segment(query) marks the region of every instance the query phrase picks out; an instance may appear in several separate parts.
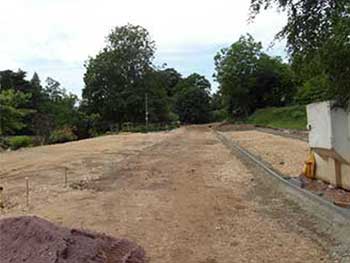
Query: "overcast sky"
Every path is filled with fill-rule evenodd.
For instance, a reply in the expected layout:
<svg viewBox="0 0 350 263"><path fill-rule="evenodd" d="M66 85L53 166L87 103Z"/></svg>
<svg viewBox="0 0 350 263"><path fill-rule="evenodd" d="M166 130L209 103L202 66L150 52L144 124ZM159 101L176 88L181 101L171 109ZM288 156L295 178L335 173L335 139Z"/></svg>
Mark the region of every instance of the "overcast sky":
<svg viewBox="0 0 350 263"><path fill-rule="evenodd" d="M193 72L205 75L216 86L211 77L214 69L213 57L220 48L225 47L236 41L239 36L248 32L253 35L256 40L261 41L266 49L286 21L285 16L274 11L263 12L252 24L247 22L249 10L249 0L178 0L174 1L158 0L14 0L8 1L0 0L0 70L10 69L15 70L19 68L27 72L30 77L35 70L43 82L48 75L59 81L68 90L80 96L83 86L84 62L90 56L94 56L104 45L105 37L114 26L121 26L129 23L140 25L146 28L150 33L157 46L156 58L154 62L157 66L165 63L170 67L174 67L185 76ZM277 43L267 53L284 56L284 43Z"/></svg>

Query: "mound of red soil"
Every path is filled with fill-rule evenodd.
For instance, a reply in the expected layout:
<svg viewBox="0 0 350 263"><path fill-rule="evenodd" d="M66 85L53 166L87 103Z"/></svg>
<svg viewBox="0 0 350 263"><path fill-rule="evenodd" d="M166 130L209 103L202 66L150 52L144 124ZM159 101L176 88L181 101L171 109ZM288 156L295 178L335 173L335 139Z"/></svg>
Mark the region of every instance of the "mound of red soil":
<svg viewBox="0 0 350 263"><path fill-rule="evenodd" d="M37 217L28 217L7 218L0 220L0 263L16 262L39 263L97 263L141 263L146 262L144 250L134 243L124 239L118 239L105 235L92 233L74 229L70 229L55 225L47 221Z"/></svg>

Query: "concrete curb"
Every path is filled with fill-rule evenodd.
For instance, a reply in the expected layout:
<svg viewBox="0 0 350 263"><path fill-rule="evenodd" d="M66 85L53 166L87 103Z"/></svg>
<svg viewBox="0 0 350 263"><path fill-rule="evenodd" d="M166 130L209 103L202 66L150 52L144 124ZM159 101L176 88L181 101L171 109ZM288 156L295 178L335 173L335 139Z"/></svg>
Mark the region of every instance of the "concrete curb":
<svg viewBox="0 0 350 263"><path fill-rule="evenodd" d="M251 153L245 149L241 147L238 143L228 138L221 132L215 131L218 138L227 148L235 150L245 157L246 157L257 166L265 171L269 175L275 179L284 187L283 191L284 190L296 197L303 207L308 206L306 207L312 209L316 206L317 208L322 210L322 215L316 213L316 216L320 217L333 224L335 220L336 221L342 224L345 223L349 224L350 216L350 209L343 208L339 207L315 194L302 188L289 180L285 179L283 175L282 175L270 168ZM306 198L307 200L309 204L304 203Z"/></svg>

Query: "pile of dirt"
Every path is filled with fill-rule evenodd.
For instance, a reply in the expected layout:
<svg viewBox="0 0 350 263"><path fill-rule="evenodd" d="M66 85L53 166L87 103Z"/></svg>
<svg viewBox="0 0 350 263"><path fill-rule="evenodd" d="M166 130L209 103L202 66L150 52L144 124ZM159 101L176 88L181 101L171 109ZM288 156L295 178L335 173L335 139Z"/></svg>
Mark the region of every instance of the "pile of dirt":
<svg viewBox="0 0 350 263"><path fill-rule="evenodd" d="M39 263L77 263L81 262L92 263L141 263L146 262L144 250L134 243L124 239L118 239L105 235L92 233L74 229L70 229L55 225L41 218L25 216L26 217L6 218L0 220L0 263L16 262Z"/></svg>

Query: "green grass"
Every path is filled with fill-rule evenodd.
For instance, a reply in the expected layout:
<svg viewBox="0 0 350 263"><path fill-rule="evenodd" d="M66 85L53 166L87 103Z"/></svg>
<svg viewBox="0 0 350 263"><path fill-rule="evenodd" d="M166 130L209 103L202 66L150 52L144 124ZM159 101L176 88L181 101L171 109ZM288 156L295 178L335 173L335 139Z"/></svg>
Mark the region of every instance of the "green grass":
<svg viewBox="0 0 350 263"><path fill-rule="evenodd" d="M33 145L33 142L32 137L28 136L14 136L8 139L8 141L9 145L12 150L16 150L20 148L29 147Z"/></svg>
<svg viewBox="0 0 350 263"><path fill-rule="evenodd" d="M249 117L247 123L272 128L278 128L295 129L302 130L306 129L307 121L306 110L305 106L289 106L291 107L274 108L276 107L261 109L257 110L254 114Z"/></svg>

